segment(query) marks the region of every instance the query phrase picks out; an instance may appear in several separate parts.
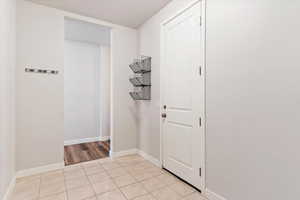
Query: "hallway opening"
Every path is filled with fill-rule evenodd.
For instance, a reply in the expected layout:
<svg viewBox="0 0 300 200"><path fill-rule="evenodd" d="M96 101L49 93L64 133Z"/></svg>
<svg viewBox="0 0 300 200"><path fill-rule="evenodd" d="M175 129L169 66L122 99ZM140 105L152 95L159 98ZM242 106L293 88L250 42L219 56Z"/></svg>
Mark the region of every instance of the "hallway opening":
<svg viewBox="0 0 300 200"><path fill-rule="evenodd" d="M65 31L64 54L64 146L64 157L65 165L69 165L107 157L109 156L110 146L110 54L110 29L106 27L69 18L65 18Z"/></svg>

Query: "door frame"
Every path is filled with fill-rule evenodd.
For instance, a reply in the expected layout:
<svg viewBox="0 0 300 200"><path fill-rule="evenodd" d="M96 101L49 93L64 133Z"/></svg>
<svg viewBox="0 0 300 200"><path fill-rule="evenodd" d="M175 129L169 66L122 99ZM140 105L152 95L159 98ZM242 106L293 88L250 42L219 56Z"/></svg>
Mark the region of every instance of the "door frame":
<svg viewBox="0 0 300 200"><path fill-rule="evenodd" d="M64 20L68 19L80 21L110 28L110 92L109 90L110 99L112 99L113 95L113 86L114 88L113 79L113 67L112 69L113 63L113 50L112 43L114 42L112 38L113 32L116 28L123 27L123 26L118 25L108 22L80 15L76 14L66 11L62 11L62 13ZM113 102L110 102L110 134L109 132L110 146L109 157L113 157L112 152L114 152L114 145L115 147L114 138L113 119L114 115L113 114L114 106ZM62 159L64 162L64 156L63 154ZM100 120L101 122L101 116L99 116ZM65 30L65 26L64 24L64 28Z"/></svg>
<svg viewBox="0 0 300 200"><path fill-rule="evenodd" d="M164 65L165 59L164 51L165 45L164 37L165 29L166 24L192 7L196 4L200 2L201 6L201 22L202 26L201 31L201 52L200 56L202 57L202 62L201 62L203 78L204 88L204 96L203 100L204 104L204 114L202 117L204 127L204 133L203 138L201 142L202 162L201 171L202 169L202 185L201 192L205 195L206 185L206 132L207 128L206 119L206 0L194 0L183 8L173 14L167 19L163 21L160 25L160 64L160 117L159 115L160 123L160 163L163 168L163 154L164 156L163 147L163 121L161 117L163 112L164 92L164 79L165 71L162 66Z"/></svg>

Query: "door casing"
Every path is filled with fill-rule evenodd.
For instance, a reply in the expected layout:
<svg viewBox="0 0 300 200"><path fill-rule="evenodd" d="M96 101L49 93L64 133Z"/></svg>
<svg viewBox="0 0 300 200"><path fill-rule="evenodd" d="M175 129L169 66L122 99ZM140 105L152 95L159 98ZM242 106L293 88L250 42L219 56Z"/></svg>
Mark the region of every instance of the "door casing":
<svg viewBox="0 0 300 200"><path fill-rule="evenodd" d="M160 117L159 115L160 121L160 162L163 167L163 159L164 161L163 154L163 121L161 116L164 111L163 107L164 99L164 90L163 79L166 73L163 67L164 63L164 47L165 49L164 33L165 25L173 19L180 15L190 8L196 4L200 2L201 6L201 45L201 52L199 56L201 56L201 63L203 80L204 88L204 95L203 99L204 107L204 112L202 118L202 122L204 126L204 133L200 142L201 147L201 156L202 160L201 161L202 165L201 167L202 175L201 192L205 194L206 186L206 139L206 100L206 0L195 0L190 3L182 9L175 13L169 18L161 23L160 27L161 27L160 39L161 43L160 50L160 58L161 56L160 65Z"/></svg>

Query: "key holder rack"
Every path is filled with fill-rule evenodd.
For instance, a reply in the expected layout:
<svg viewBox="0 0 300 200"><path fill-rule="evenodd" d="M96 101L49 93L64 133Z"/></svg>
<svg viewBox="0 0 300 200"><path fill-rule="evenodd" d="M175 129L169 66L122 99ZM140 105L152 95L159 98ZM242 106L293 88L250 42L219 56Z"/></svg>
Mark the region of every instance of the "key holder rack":
<svg viewBox="0 0 300 200"><path fill-rule="evenodd" d="M128 66L132 69L134 73L133 78L132 76L129 80L132 84L134 87L134 91L129 93L134 100L151 100L151 57L146 56L142 56L138 59L135 59L133 63Z"/></svg>
<svg viewBox="0 0 300 200"><path fill-rule="evenodd" d="M33 73L46 74L50 74L55 75L59 73L59 71L57 70L51 70L43 69L29 68L25 68L25 72L29 73Z"/></svg>

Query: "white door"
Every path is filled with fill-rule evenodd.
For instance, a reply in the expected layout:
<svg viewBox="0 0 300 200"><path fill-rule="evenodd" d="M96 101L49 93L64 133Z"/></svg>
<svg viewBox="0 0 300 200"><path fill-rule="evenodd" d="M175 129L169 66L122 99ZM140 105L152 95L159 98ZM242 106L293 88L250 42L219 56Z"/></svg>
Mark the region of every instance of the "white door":
<svg viewBox="0 0 300 200"><path fill-rule="evenodd" d="M65 57L64 80L64 108L65 132L64 136L66 141L81 140L100 137L100 123L99 116L100 112L99 105L99 87L100 82L99 78L100 72L100 47L92 44L65 40Z"/></svg>
<svg viewBox="0 0 300 200"><path fill-rule="evenodd" d="M197 188L201 190L204 185L204 125L204 83L203 68L200 67L203 62L201 38L201 2L194 5L163 25L163 44L162 48L163 54L162 61L162 82L163 86L162 113L163 159L163 166L173 173Z"/></svg>

